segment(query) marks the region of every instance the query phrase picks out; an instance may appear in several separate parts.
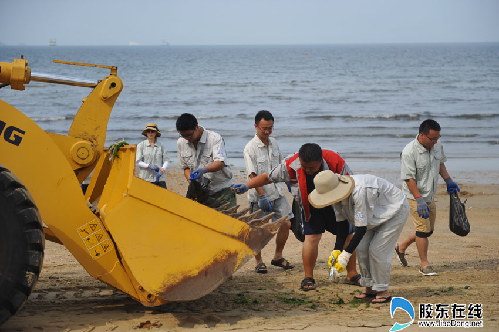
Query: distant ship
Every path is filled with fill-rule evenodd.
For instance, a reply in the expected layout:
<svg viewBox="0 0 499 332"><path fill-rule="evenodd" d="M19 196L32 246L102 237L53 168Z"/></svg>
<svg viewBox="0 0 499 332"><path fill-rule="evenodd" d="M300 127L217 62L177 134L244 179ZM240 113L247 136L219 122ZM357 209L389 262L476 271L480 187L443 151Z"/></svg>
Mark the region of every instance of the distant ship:
<svg viewBox="0 0 499 332"><path fill-rule="evenodd" d="M49 39L49 46L56 46L56 40L54 37L53 39Z"/></svg>
<svg viewBox="0 0 499 332"><path fill-rule="evenodd" d="M164 40L163 40L160 45L163 46L169 46L170 45L169 42L168 42Z"/></svg>

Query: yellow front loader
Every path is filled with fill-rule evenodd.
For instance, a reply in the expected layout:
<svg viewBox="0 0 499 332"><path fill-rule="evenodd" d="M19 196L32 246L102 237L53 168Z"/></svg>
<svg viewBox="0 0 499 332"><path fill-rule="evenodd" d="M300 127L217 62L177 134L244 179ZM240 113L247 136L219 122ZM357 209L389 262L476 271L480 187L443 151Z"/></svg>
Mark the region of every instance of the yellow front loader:
<svg viewBox="0 0 499 332"><path fill-rule="evenodd" d="M119 149L118 157L111 161L104 147L108 120L114 104L124 86L115 67L98 66L110 69L112 74L100 81L83 80L31 72L27 61L21 58L9 63L0 62L0 87L22 90L31 80L93 88L75 116L67 135L60 135L43 131L34 121L6 102L0 99L0 325L19 310L32 291L42 267L45 239L63 244L92 276L129 295L146 306L156 306L167 302L193 300L208 294L233 274L242 263L263 248L274 235L282 221L267 223L268 219L254 219L254 215L244 215L248 209L239 213L235 210L218 211L152 184L134 176L136 145L128 145ZM85 195L79 185L93 172ZM88 64L65 63L84 66L97 66Z"/></svg>

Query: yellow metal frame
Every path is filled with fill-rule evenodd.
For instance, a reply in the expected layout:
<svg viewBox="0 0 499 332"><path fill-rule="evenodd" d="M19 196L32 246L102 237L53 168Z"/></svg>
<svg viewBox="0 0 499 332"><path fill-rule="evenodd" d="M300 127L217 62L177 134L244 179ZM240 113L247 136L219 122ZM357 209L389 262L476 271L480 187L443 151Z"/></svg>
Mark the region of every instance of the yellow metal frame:
<svg viewBox="0 0 499 332"><path fill-rule="evenodd" d="M11 137L4 136L0 141L0 162L20 178L32 196L47 227L47 239L61 243L67 247L90 275L128 294L145 305L152 306L171 301L193 300L209 293L230 276L247 259L261 250L277 230L275 225L269 228L252 226L134 176L136 145L122 147L116 159L110 161L104 148L107 125L112 108L123 87L121 80L116 75L110 75L100 82L85 99L74 119L67 136L45 132L34 122L14 107L0 100L0 124L4 123L2 130L8 128ZM24 89L23 82L29 82L29 70L26 62L15 64L0 63L2 70L1 83L7 82L19 89ZM93 171L94 172L85 196L79 184ZM21 78L15 71L28 75ZM13 76L8 77L9 69Z"/></svg>
<svg viewBox="0 0 499 332"><path fill-rule="evenodd" d="M10 84L12 89L21 90L25 90L24 84L29 83L31 74L31 69L27 66L29 62L21 57L21 59L16 59L11 63L0 62L0 68L1 66L0 75L0 83L5 84Z"/></svg>

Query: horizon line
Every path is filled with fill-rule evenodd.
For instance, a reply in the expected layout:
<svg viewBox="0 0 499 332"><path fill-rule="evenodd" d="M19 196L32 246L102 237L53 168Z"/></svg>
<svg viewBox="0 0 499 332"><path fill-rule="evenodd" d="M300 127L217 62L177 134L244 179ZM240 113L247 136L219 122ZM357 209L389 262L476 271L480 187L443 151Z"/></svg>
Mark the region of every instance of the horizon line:
<svg viewBox="0 0 499 332"><path fill-rule="evenodd" d="M173 46L304 46L347 45L396 45L419 44L484 44L499 43L499 41L463 41L455 42L441 41L439 42L356 42L334 43L307 43L285 44L273 43L261 44L170 44L166 45L158 44L132 44L134 45L126 44L61 44L56 45L42 44L9 44L0 42L0 46L46 46L50 47L65 46L72 46L70 47L79 46L120 46L133 47L148 46L146 47L155 46L167 48Z"/></svg>

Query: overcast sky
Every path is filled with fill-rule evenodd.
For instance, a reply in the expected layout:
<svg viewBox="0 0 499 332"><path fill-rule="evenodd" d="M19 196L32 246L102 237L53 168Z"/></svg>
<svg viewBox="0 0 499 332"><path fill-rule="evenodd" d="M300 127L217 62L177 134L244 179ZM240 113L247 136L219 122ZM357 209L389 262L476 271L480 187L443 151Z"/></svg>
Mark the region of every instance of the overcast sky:
<svg viewBox="0 0 499 332"><path fill-rule="evenodd" d="M128 45L131 41L143 45L159 45L163 40L173 45L234 45L372 43L471 42L499 42L499 0L302 0L179 0L175 1L143 0L86 0L82 1L62 0L0 0L1 17L0 42L9 45L48 45L50 38L57 38L57 45Z"/></svg>

